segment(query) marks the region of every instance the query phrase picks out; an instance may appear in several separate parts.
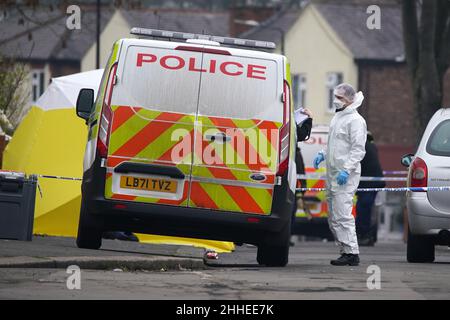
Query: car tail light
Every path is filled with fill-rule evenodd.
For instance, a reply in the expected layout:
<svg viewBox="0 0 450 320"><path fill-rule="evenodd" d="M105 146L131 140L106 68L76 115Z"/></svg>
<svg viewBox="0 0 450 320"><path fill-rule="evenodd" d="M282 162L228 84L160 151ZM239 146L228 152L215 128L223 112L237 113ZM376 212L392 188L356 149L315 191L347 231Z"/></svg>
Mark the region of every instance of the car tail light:
<svg viewBox="0 0 450 320"><path fill-rule="evenodd" d="M409 177L409 183L411 187L427 187L428 173L427 166L424 160L418 157L416 157L412 163L411 165Z"/></svg>
<svg viewBox="0 0 450 320"><path fill-rule="evenodd" d="M279 141L279 162L277 174L279 176L283 176L287 170L289 165L290 141L290 106L291 102L290 89L288 82L284 80L283 104L283 125L280 130Z"/></svg>
<svg viewBox="0 0 450 320"><path fill-rule="evenodd" d="M108 148L110 131L113 113L111 107L111 100L113 89L114 84L115 86L117 64L114 64L111 68L110 72L108 76L107 86L106 87L102 105L102 109L99 124L99 132L97 142L97 150L100 157L105 158L107 157Z"/></svg>

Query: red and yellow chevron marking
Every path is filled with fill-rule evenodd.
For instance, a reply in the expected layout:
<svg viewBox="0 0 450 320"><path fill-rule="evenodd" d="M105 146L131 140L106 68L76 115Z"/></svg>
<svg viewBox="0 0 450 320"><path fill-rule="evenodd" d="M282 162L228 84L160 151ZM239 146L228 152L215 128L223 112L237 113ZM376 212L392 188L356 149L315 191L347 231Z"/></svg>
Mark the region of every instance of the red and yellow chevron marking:
<svg viewBox="0 0 450 320"><path fill-rule="evenodd" d="M213 117L200 116L199 121L203 124L202 131L214 129L220 132L226 133L233 129L233 143L227 143L225 147L232 145L232 148L226 148L226 154L229 158L239 160L245 164L241 165L238 161L227 166L234 168L243 168L247 170L259 172L260 171L276 172L277 158L278 130L281 125L274 122L253 120L228 119ZM238 145L241 141L245 141L244 148ZM266 146L265 150L260 150L260 146ZM274 130L275 135L271 135L271 130ZM227 153L233 153L231 158ZM252 159L253 155L256 159ZM256 160L255 163L250 162Z"/></svg>
<svg viewBox="0 0 450 320"><path fill-rule="evenodd" d="M282 124L266 121L230 119L200 116L198 120L202 124L202 128L194 126L195 116L176 113L155 111L137 107L113 106L113 117L107 162L107 167L111 169L125 161L158 164L177 167L189 177L192 163L192 182L190 186L188 180L184 184L183 197L178 201L156 198L116 194L112 193L112 174L107 175L105 190L105 198L121 200L195 207L229 211L262 214L270 214L278 153L278 130ZM218 163L208 164L204 161L205 148L212 147L211 142L204 139L205 130L216 132L227 132L226 129L233 129L237 139L245 142L245 148L240 148L235 144L225 143L223 152L213 151L215 158L219 159ZM183 161L175 163L172 158L172 153L182 140L172 141L172 133L179 128L185 131L184 136L192 143L189 153L181 155ZM238 186L239 182L255 182L249 176L256 172L265 174L266 179L261 187ZM248 154L252 152L256 155L256 163L250 163ZM194 178L207 178L215 182L197 182ZM266 147L268 156L257 150L261 145ZM231 157L233 163L225 163ZM252 137L249 130L254 130ZM238 185L229 185L230 182ZM270 133L273 129L275 134Z"/></svg>
<svg viewBox="0 0 450 320"><path fill-rule="evenodd" d="M130 161L138 163L147 163L178 167L184 174L189 175L192 161L190 152L183 154L179 162L175 163L172 158L172 152L177 145L183 141L183 138L175 141L172 136L173 132L178 129L185 133L184 138L190 135L191 137L190 141L193 141L194 116L168 112L163 112L144 109L139 107L113 106L113 119L109 146L108 150L107 167L112 169L124 161ZM182 200L171 200L156 198L125 195L113 194L112 189L112 177L108 177L105 189L105 197L119 200L169 204L174 205L187 205L189 186L187 182L185 183ZM187 148L188 151L193 148Z"/></svg>
<svg viewBox="0 0 450 320"><path fill-rule="evenodd" d="M246 187L216 183L198 182L193 182L189 206L212 209L247 213L264 214L270 214L272 202L273 185L267 188ZM201 166L193 165L193 179L200 177L221 180L227 180L237 182L241 181L236 176L233 170L225 166L218 167L205 165ZM202 135L200 131L196 131L196 141L202 141ZM196 156L202 158L202 149L196 148ZM249 171L245 173L249 176Z"/></svg>
<svg viewBox="0 0 450 320"><path fill-rule="evenodd" d="M321 201L320 206L320 212L316 213L311 213L311 216L316 218L321 217L327 218L328 214L328 206L326 200L326 195L324 191L319 192L315 191L307 191L304 195L318 198ZM325 188L325 181L316 179L308 179L306 182L308 188ZM325 168L321 168L317 170L311 167L306 167L305 170L306 174L311 173L321 173L325 174ZM299 209L298 210L295 216L300 217L307 217L307 214L303 210ZM297 186L300 187L300 183L297 179Z"/></svg>

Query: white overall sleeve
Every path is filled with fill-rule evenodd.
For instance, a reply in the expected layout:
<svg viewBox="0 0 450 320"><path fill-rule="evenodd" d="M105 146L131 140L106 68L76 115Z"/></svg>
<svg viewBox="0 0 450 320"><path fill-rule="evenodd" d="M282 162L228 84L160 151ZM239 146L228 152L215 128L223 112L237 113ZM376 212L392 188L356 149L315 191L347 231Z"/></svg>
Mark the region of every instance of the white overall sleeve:
<svg viewBox="0 0 450 320"><path fill-rule="evenodd" d="M351 144L349 156L343 167L346 172L350 173L356 169L359 163L364 157L366 152L365 149L365 145L367 137L367 130L365 121L361 117L349 123L349 128L350 146Z"/></svg>

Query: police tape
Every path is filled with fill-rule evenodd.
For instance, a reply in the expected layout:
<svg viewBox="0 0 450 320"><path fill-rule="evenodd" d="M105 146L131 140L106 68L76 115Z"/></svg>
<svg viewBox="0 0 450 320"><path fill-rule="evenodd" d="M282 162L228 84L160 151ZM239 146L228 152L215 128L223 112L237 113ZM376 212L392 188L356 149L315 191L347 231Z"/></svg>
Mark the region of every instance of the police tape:
<svg viewBox="0 0 450 320"><path fill-rule="evenodd" d="M71 181L82 181L82 178L67 177L63 176L45 175L37 174L36 176L40 178L55 179ZM38 181L37 184L37 185L40 196L42 199L43 195L42 190L40 185Z"/></svg>
<svg viewBox="0 0 450 320"><path fill-rule="evenodd" d="M408 173L408 171L383 171L383 174L386 175L407 175Z"/></svg>
<svg viewBox="0 0 450 320"><path fill-rule="evenodd" d="M362 176L359 181L407 181L407 177L372 177ZM326 180L326 176L323 175L323 173L312 173L310 174L302 174L297 175L297 179L312 180Z"/></svg>
<svg viewBox="0 0 450 320"><path fill-rule="evenodd" d="M439 191L450 191L450 186L446 186L444 187L411 187L389 188L359 188L355 191L358 192L376 192L380 191L399 192L404 192L409 191L418 192ZM300 191L301 192L305 191L320 192L328 190L325 188L297 188L296 191Z"/></svg>
<svg viewBox="0 0 450 320"><path fill-rule="evenodd" d="M76 181L82 181L82 178L78 178L68 177L61 176L45 175L37 175L37 176L42 178L57 179L65 180Z"/></svg>

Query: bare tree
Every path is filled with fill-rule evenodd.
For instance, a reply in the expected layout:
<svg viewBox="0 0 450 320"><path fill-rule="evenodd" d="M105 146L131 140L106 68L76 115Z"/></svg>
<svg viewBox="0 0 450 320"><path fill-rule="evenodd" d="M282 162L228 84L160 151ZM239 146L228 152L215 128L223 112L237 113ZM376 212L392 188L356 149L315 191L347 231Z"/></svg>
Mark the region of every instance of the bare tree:
<svg viewBox="0 0 450 320"><path fill-rule="evenodd" d="M28 71L25 65L12 60L0 57L0 132L2 131L9 135L11 135L18 123L19 118L29 99L29 94L26 89L28 78Z"/></svg>
<svg viewBox="0 0 450 320"><path fill-rule="evenodd" d="M402 0L403 28L406 59L412 80L412 84L418 129L419 138L424 131L428 122L432 116L438 109L442 107L443 95L443 83L445 74L449 67L450 63L450 0L428 0L424 1L408 0Z"/></svg>

